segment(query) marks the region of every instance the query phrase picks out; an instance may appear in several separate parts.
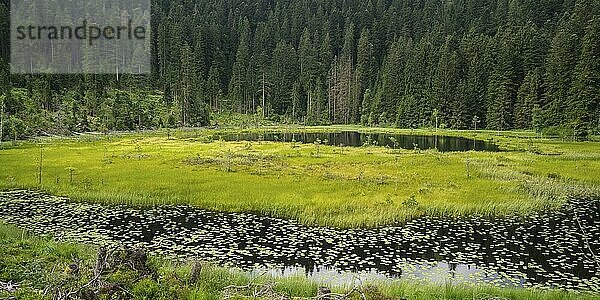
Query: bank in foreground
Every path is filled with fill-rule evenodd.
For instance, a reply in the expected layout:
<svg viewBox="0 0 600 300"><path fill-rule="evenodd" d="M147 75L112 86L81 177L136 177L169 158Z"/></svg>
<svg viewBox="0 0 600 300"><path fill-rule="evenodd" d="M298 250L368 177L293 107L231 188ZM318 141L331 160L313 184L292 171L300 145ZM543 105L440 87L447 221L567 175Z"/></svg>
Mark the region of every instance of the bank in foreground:
<svg viewBox="0 0 600 300"><path fill-rule="evenodd" d="M143 249L95 248L87 245L58 242L49 237L33 236L20 228L0 223L0 298L5 299L248 299L422 299L600 299L600 297L590 294L559 291L547 291L524 289L505 289L481 286L476 287L462 286L437 286L419 285L405 281L383 282L356 282L353 286L337 287L325 287L301 277L283 278L256 275L196 262L174 262L155 257L148 257Z"/></svg>

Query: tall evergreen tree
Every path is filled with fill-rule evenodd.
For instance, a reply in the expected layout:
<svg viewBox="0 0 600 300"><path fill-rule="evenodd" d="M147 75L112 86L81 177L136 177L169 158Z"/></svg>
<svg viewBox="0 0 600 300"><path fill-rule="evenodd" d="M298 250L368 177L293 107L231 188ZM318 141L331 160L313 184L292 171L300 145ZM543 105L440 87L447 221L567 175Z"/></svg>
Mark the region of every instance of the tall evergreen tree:
<svg viewBox="0 0 600 300"><path fill-rule="evenodd" d="M250 83L247 76L249 69L249 65L250 51L249 47L250 41L250 33L249 22L246 17L241 24L241 33L233 67L232 77L229 83L229 97L232 104L230 108L241 113L246 113L248 110L248 105L250 102Z"/></svg>
<svg viewBox="0 0 600 300"><path fill-rule="evenodd" d="M530 71L526 76L523 83L519 89L515 106L515 120L514 127L522 129L532 129L534 108L541 106L541 71L539 70Z"/></svg>
<svg viewBox="0 0 600 300"><path fill-rule="evenodd" d="M569 111L568 118L581 130L587 132L591 129L598 126L600 119L599 111L600 103L600 17L595 16L589 23L585 31L582 44L582 51L578 62L574 72L574 82L571 88L569 100Z"/></svg>
<svg viewBox="0 0 600 300"><path fill-rule="evenodd" d="M309 124L343 123L386 124L403 127L434 126L434 110L440 123L453 128L470 128L474 119L480 120L477 126L496 129L533 128L539 131L546 126L563 126L584 133L599 127L598 106L598 19L600 2L585 0L554 1L514 0L482 1L478 0L450 1L425 0L405 1L374 0L362 1L231 1L153 0L152 16L151 61L153 74L145 76L87 74L70 76L7 75L8 43L0 43L0 55L4 60L4 73L0 73L0 94L5 94L7 124L13 124L18 136L30 136L46 127L56 131L131 129L167 126L191 126L208 124L208 111L254 113L261 106L268 117L285 116L294 121ZM8 40L8 7L3 2L0 6L0 39ZM146 53L141 49L130 49L140 61Z"/></svg>

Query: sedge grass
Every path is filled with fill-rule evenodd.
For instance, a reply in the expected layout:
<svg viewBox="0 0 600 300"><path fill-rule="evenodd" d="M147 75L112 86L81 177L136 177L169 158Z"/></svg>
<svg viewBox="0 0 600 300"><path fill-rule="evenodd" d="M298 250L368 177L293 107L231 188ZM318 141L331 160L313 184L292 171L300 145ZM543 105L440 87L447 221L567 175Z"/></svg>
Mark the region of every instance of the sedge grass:
<svg viewBox="0 0 600 300"><path fill-rule="evenodd" d="M154 132L100 136L82 136L78 138L57 138L25 142L0 150L0 189L35 188L81 201L146 206L168 204L188 204L211 210L235 212L249 212L278 217L295 219L304 224L349 228L382 226L406 221L424 215L461 216L474 214L488 216L523 215L536 211L560 207L570 195L583 196L598 194L600 163L600 146L594 142L583 143L533 138L531 133L462 132L444 131L445 135L466 136L493 140L508 152L462 152L442 153L435 151L394 150L381 147L342 148L322 145L264 142L231 142L215 141L210 137L234 130L184 130L175 132ZM303 129L309 131L353 130L404 133L411 132L404 130L359 128L335 126ZM300 128L277 127L257 130L294 131ZM39 185L40 142L42 146L42 184ZM413 133L432 134L426 130Z"/></svg>

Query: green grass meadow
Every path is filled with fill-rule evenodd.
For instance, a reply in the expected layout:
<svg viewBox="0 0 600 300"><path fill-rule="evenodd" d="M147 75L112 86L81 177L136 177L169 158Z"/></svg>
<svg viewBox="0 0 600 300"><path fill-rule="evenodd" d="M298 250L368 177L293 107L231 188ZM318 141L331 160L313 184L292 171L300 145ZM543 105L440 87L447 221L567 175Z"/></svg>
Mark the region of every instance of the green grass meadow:
<svg viewBox="0 0 600 300"><path fill-rule="evenodd" d="M424 215L462 216L475 214L488 216L521 215L541 210L558 208L570 196L599 195L600 142L573 142L537 138L530 132L475 132L442 131L438 133L494 141L506 152L458 152L442 153L434 150L420 151L369 146L351 148L310 144L265 142L226 142L213 140L212 136L241 130L185 130L110 135L85 135L74 138L47 138L13 145L5 142L0 153L0 189L38 189L82 201L136 205L187 204L211 210L254 213L297 220L303 224L330 226L345 228L382 226L402 222ZM432 131L415 131L336 126L307 128L275 127L261 130L275 131L325 131L348 130L424 134L436 134Z"/></svg>

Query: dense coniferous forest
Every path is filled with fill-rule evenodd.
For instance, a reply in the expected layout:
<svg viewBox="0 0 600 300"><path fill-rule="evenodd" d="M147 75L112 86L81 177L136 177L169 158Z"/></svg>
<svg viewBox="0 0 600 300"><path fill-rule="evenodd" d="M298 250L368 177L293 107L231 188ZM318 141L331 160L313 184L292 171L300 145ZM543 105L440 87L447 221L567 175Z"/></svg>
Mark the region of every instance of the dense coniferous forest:
<svg viewBox="0 0 600 300"><path fill-rule="evenodd" d="M111 75L10 75L7 62L9 58L9 10L5 0L0 7L1 62L0 83L3 139L11 139L52 132L127 130L209 125L213 113L231 112L253 114L280 122L308 124L360 124L409 128L430 127L461 129L530 129L581 136L598 133L600 124L600 2L587 0L235 0L152 0L152 74L147 76Z"/></svg>

